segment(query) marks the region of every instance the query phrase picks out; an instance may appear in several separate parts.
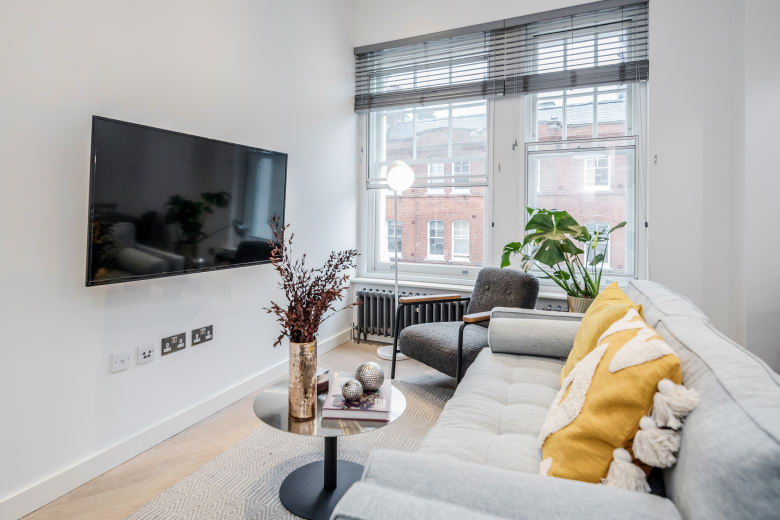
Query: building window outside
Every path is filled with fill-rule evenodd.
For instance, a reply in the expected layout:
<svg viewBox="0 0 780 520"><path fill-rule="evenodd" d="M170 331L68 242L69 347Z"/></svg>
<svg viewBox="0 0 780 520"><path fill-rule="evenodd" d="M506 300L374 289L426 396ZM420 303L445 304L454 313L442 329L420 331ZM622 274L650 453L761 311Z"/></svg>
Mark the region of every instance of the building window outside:
<svg viewBox="0 0 780 520"><path fill-rule="evenodd" d="M442 181L433 180L435 176L444 176L444 163L435 163L428 165L428 169L429 185L433 185L435 183L441 183ZM442 188L438 188L428 187L428 194L443 194L445 190Z"/></svg>
<svg viewBox="0 0 780 520"><path fill-rule="evenodd" d="M610 160L609 156L600 156L585 158L585 185L586 189L597 190L608 190L610 186L609 178L610 168Z"/></svg>
<svg viewBox="0 0 780 520"><path fill-rule="evenodd" d="M428 222L428 258L432 259L443 260L444 258L444 222L439 220L433 220Z"/></svg>
<svg viewBox="0 0 780 520"><path fill-rule="evenodd" d="M464 175L468 176L470 173L470 162L453 162L453 175ZM463 179L456 179L455 182L457 183L466 184L465 187L452 187L452 194L466 194L470 191L468 186L469 178Z"/></svg>
<svg viewBox="0 0 780 520"><path fill-rule="evenodd" d="M610 243L597 245L595 253L588 255L591 259L600 254L604 254L604 268L609 268L610 262ZM603 234L609 231L610 227L610 223L598 222L590 222L585 224L586 228L593 237L596 232Z"/></svg>
<svg viewBox="0 0 780 520"><path fill-rule="evenodd" d="M396 250L396 242L398 247L398 257L402 257L402 223L399 219L397 223L397 228L394 229L395 220L387 220L387 249L389 253L394 253ZM397 243L396 241L396 237L393 232L397 230ZM395 258L395 254L391 254L391 259Z"/></svg>
<svg viewBox="0 0 780 520"><path fill-rule="evenodd" d="M452 226L453 256L455 258L467 259L469 256L469 221L454 221Z"/></svg>

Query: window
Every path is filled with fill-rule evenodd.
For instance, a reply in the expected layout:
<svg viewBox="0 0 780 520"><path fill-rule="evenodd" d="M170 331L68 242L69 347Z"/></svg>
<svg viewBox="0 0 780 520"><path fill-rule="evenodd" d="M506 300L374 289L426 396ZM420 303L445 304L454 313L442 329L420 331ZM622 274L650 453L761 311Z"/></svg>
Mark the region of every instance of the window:
<svg viewBox="0 0 780 520"><path fill-rule="evenodd" d="M596 190L600 189L604 190L609 189L609 156L591 157L585 159L585 185L586 189Z"/></svg>
<svg viewBox="0 0 780 520"><path fill-rule="evenodd" d="M453 246L452 246L454 258L463 258L467 259L469 255L469 221L454 221L452 226L453 232L452 236Z"/></svg>
<svg viewBox="0 0 780 520"><path fill-rule="evenodd" d="M453 175L457 176L460 175L464 175L468 176L470 173L470 162L453 162ZM465 184L465 187L452 187L452 194L460 194L469 193L469 189L468 185L469 179L467 178L463 179L459 179L455 178L455 183L461 184Z"/></svg>
<svg viewBox="0 0 780 520"><path fill-rule="evenodd" d="M632 136L632 125L638 108L635 104L637 85L614 85L530 95L526 99L528 113L526 137L527 171L527 205L532 207L565 210L593 233L607 231L610 225L626 220L627 226L612 234L609 246L599 246L599 253L605 254L608 259L604 266L605 279L612 276L634 276L636 267L636 198L637 138Z"/></svg>
<svg viewBox="0 0 780 520"><path fill-rule="evenodd" d="M428 177L440 176L444 176L444 163L436 163L428 165ZM444 188L433 188L432 187L428 188L428 194L444 194ZM432 184L436 182L442 182L430 179L428 184Z"/></svg>
<svg viewBox="0 0 780 520"><path fill-rule="evenodd" d="M388 239L387 244L387 248L388 252L393 253L396 251L396 242L398 247L398 257L400 258L402 254L402 223L399 219L397 223L397 228L394 228L395 220L387 220L387 235ZM396 240L396 235L393 233L397 231L397 243ZM395 255L391 255L391 258L395 258Z"/></svg>
<svg viewBox="0 0 780 520"><path fill-rule="evenodd" d="M443 221L437 220L428 221L428 257L432 259L444 259L444 225Z"/></svg>
<svg viewBox="0 0 780 520"><path fill-rule="evenodd" d="M403 260L399 262L399 273L415 276L430 276L474 277L479 270L471 269L469 274L464 274L464 265L482 267L485 257L485 241L481 238L469 247L467 239L465 254L455 254L450 235L455 221L466 222L467 235L483 237L486 225L488 136L487 101L479 100L422 107L396 108L368 113L367 202L367 218L366 241L370 246L366 266L367 273L391 273L394 252L389 243L394 238L389 224L395 217L393 192L386 187L386 168L393 160L404 160L415 173L414 184L398 196L397 219L403 222L403 232L407 235L404 243Z"/></svg>

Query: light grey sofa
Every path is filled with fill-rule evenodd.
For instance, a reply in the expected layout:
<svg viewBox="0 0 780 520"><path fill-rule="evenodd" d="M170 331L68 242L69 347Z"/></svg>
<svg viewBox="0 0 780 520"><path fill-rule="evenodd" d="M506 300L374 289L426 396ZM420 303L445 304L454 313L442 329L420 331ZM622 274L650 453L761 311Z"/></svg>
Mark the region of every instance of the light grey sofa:
<svg viewBox="0 0 780 520"><path fill-rule="evenodd" d="M749 352L724 337L690 301L653 282L634 281L626 291L631 300L643 305L645 319L681 357L685 385L701 392L701 403L686 420L677 465L664 471L665 497L539 475L541 452L536 438L559 387L559 373L572 344L581 315L501 308L493 310L489 331L490 348L483 349L416 454L382 450L373 452L361 480L347 492L334 511L331 519L486 519L490 518L533 519L595 518L602 519L780 519L780 376Z"/></svg>

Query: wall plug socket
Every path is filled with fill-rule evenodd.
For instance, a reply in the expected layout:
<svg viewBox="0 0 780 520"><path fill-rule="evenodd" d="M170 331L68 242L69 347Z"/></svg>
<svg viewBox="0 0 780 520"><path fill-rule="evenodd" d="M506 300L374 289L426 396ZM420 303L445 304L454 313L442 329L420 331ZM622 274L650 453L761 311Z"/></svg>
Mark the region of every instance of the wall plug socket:
<svg viewBox="0 0 780 520"><path fill-rule="evenodd" d="M155 356L154 342L147 342L137 347L137 364L142 364L150 362L154 360Z"/></svg>

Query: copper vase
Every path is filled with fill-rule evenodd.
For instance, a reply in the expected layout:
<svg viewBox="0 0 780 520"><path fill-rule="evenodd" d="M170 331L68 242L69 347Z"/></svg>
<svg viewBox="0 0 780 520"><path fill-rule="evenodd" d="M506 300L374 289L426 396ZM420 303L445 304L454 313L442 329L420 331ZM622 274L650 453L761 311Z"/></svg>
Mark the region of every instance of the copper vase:
<svg viewBox="0 0 780 520"><path fill-rule="evenodd" d="M317 340L306 343L289 342L289 416L294 420L303 421L315 418L317 410Z"/></svg>

